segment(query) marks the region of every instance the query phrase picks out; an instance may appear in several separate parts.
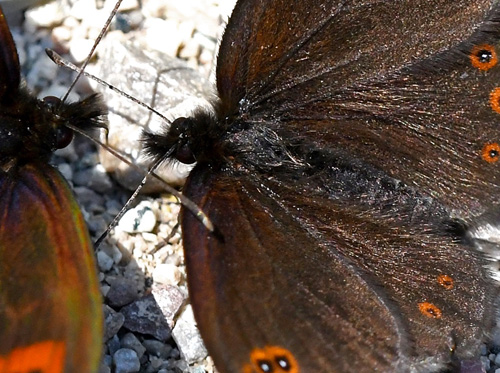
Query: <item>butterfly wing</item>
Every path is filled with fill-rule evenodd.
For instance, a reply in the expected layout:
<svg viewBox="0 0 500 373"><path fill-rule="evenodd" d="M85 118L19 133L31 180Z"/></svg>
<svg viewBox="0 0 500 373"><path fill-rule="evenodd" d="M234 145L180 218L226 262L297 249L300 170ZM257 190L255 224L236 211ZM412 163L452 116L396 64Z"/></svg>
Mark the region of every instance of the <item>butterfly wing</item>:
<svg viewBox="0 0 500 373"><path fill-rule="evenodd" d="M13 39L0 8L0 138L0 371L5 373L52 372L97 372L101 356L103 324L100 293L92 245L81 213L69 186L59 172L47 163L52 151L67 144L69 130L63 125L68 122L79 128L90 128L101 125L102 109L98 99L94 96L74 104L59 103L52 105L38 100L20 85L20 67Z"/></svg>
<svg viewBox="0 0 500 373"><path fill-rule="evenodd" d="M0 176L0 264L0 327L2 339L0 346L0 372L95 372L101 359L102 338L102 306L92 246L83 217L68 185L59 173L49 165L34 163L25 166L12 177L4 172Z"/></svg>
<svg viewBox="0 0 500 373"><path fill-rule="evenodd" d="M0 7L0 40L4 41L0 46L0 69L4 74L0 88L0 96L4 97L5 93L14 88L17 89L20 83L19 62L17 51L14 43L6 19Z"/></svg>
<svg viewBox="0 0 500 373"><path fill-rule="evenodd" d="M275 173L270 179L252 180L251 176L235 172L214 173L213 169L198 167L191 174L185 191L208 215L224 239L217 239L189 212L184 213L182 220L190 296L198 323L208 349L221 372L266 372L262 364L276 357L270 348L277 348L294 369L275 371L310 372L434 371L450 362L452 350L460 358L476 357L484 329L492 326L495 304L483 259L461 242L458 234L445 232L442 223L446 215L442 208L402 187L393 186L385 177L358 178L374 196L379 192L387 195L377 203L362 202L317 186L332 180L333 176L326 167L302 182ZM346 185L353 180L337 174Z"/></svg>
<svg viewBox="0 0 500 373"><path fill-rule="evenodd" d="M498 131L499 109L497 88L500 76L496 53L500 38L500 7L493 1L330 2L332 1L274 1L263 4L258 1L243 1L236 8L221 46L218 70L218 88L222 102L222 113L268 123L280 136L302 143L317 143L347 151L353 156L386 171L389 175L426 191L443 202L459 216L465 217L481 215L490 204L498 204L500 183L496 153L499 141ZM487 63L478 61L483 52L492 53Z"/></svg>

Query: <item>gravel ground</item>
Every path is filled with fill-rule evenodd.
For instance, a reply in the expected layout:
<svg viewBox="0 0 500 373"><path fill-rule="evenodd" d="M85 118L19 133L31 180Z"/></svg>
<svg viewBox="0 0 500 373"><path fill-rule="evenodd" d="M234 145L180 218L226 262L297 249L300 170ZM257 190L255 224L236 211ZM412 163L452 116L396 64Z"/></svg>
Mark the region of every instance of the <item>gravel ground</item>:
<svg viewBox="0 0 500 373"><path fill-rule="evenodd" d="M140 195L97 251L97 257L106 318L106 331L104 343L104 356L100 372L215 372L197 330L188 299L180 230L176 227L179 205L173 197L163 194L156 184L146 187L150 194ZM218 40L235 0L142 0L142 8L136 0L124 0L120 13L111 26L111 30L100 45L88 71L155 107L169 118L190 114L194 107L205 104L212 93L214 58ZM116 0L61 0L47 2L29 10L23 19L21 12L9 11L8 18L13 24L13 30L27 83L40 97L64 95L74 74L54 65L43 53L44 47L52 48L72 62L83 62ZM53 161L73 186L94 239L98 237L118 213L143 176L121 163L85 139L77 138L70 147L57 152ZM82 98L95 91L101 92L110 108L110 143L146 168L147 162L139 157L138 135L144 127L157 132L165 123L103 87L82 78L71 95L71 100ZM488 349L484 346L482 359L487 371L500 373L500 356L496 356L497 349ZM171 184L181 185L188 170L182 168L166 169L162 174ZM11 7L20 5L12 0L0 2Z"/></svg>

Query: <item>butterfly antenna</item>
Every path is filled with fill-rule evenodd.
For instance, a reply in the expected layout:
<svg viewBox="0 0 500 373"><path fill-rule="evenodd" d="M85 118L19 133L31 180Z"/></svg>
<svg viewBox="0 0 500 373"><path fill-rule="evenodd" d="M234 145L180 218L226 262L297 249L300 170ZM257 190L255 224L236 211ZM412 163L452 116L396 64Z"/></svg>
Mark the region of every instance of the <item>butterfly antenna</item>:
<svg viewBox="0 0 500 373"><path fill-rule="evenodd" d="M133 102L143 107L157 115L167 123L171 123L171 121L162 114L147 104L130 95L116 87L97 77L83 70L83 67L79 67L66 60L54 51L46 47L46 53L52 61L58 65L58 66L67 68L74 71L78 72L80 76L83 75L91 79L117 93L128 99Z"/></svg>
<svg viewBox="0 0 500 373"><path fill-rule="evenodd" d="M107 236L112 229L117 225L119 221L128 209L131 204L135 199L147 181L148 178L151 174L153 169L159 165L160 161L157 161L144 177L133 193L129 198L118 214L114 218L108 226L107 228L96 241L94 245L96 251L102 242Z"/></svg>
<svg viewBox="0 0 500 373"><path fill-rule="evenodd" d="M62 102L66 101L70 93L73 89L77 81L79 80L92 57L98 45L109 28L112 20L115 16L123 0L118 0L108 18L104 26L101 30L92 47L80 70L68 89L66 93L61 100Z"/></svg>
<svg viewBox="0 0 500 373"><path fill-rule="evenodd" d="M77 127L67 123L67 127L78 133L102 147L123 162L145 175L141 182L127 202L118 214L109 225L105 232L99 237L95 243L96 250L109 233L110 230L114 228L119 220L123 215L131 203L136 197L147 181L148 177L152 177L160 182L165 190L176 197L184 207L194 214L197 218L206 228L210 232L214 233L215 229L213 224L206 214L195 203L171 186L158 175L154 172L158 167L166 158L164 157L157 160L150 168L147 172L139 166L127 158L117 150L110 146L91 136Z"/></svg>
<svg viewBox="0 0 500 373"><path fill-rule="evenodd" d="M137 196L146 183L150 176L154 177L161 182L166 190L180 200L181 204L193 213L202 224L211 232L215 231L213 224L205 213L192 201L186 197L169 185L160 177L154 172L165 159L161 158L156 161L150 168L134 192L125 204L121 210L107 227L106 231L102 233L95 243L95 249L97 249L109 233L118 223L121 218L128 209L130 205Z"/></svg>
<svg viewBox="0 0 500 373"><path fill-rule="evenodd" d="M180 227L180 225L178 221L171 230L167 237L163 239L157 244L155 246L152 251L148 252L150 253L154 253L158 251L161 248L168 244L168 243L175 235L178 231Z"/></svg>

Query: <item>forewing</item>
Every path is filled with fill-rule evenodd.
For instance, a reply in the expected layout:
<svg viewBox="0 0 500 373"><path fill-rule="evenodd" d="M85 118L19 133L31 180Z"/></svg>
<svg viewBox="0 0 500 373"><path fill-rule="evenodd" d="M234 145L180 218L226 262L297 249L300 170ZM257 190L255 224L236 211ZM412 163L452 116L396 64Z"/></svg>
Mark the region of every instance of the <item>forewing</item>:
<svg viewBox="0 0 500 373"><path fill-rule="evenodd" d="M15 44L1 7L0 8L0 72L2 76L0 84L0 99L2 100L11 99L12 92L14 92L18 90L20 82L20 67L19 60Z"/></svg>
<svg viewBox="0 0 500 373"><path fill-rule="evenodd" d="M218 88L222 101L222 117L241 118L252 123L269 123L271 129L293 144L318 143L327 148L340 149L437 198L463 218L477 216L500 201L500 180L497 161L499 137L498 125L500 117L499 96L500 68L496 62L496 52L500 39L500 5L494 1L404 1L392 2L275 1L241 1L237 6L222 42L217 74ZM491 64L477 63L484 49L493 52Z"/></svg>

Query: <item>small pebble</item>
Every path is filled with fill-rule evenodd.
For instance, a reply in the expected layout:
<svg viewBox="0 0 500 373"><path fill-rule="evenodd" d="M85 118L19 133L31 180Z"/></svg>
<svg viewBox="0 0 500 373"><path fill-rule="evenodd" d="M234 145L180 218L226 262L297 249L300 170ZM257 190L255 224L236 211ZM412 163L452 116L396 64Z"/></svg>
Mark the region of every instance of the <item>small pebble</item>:
<svg viewBox="0 0 500 373"><path fill-rule="evenodd" d="M104 340L106 341L110 339L116 335L124 323L125 317L121 313L117 312L110 307L106 305L104 307L105 331Z"/></svg>
<svg viewBox="0 0 500 373"><path fill-rule="evenodd" d="M46 28L53 27L62 23L65 15L62 10L61 5L57 2L48 2L48 3L38 7L33 8L25 12L25 27L29 30L35 30L39 28Z"/></svg>
<svg viewBox="0 0 500 373"><path fill-rule="evenodd" d="M182 278L181 272L178 267L173 264L158 264L153 272L153 278L155 282L165 285L175 285L179 284Z"/></svg>
<svg viewBox="0 0 500 373"><path fill-rule="evenodd" d="M111 289L107 292L106 299L109 305L116 308L122 307L138 299L138 290L135 281L120 276L120 277L107 279Z"/></svg>
<svg viewBox="0 0 500 373"><path fill-rule="evenodd" d="M100 270L105 272L110 270L113 266L114 262L112 258L107 255L107 254L101 251L100 250L97 254L97 259L98 265Z"/></svg>
<svg viewBox="0 0 500 373"><path fill-rule="evenodd" d="M120 220L117 226L124 231L129 233L146 232L151 232L156 225L157 221L155 212L153 210L152 204L148 201L142 201L139 205L132 209L127 211Z"/></svg>
<svg viewBox="0 0 500 373"><path fill-rule="evenodd" d="M73 38L70 42L69 51L75 62L80 63L84 62L88 55L95 41L81 38L77 39Z"/></svg>
<svg viewBox="0 0 500 373"><path fill-rule="evenodd" d="M57 168L67 181L71 181L73 176L73 172L72 168L69 164L65 163L60 163L62 164L58 164Z"/></svg>
<svg viewBox="0 0 500 373"><path fill-rule="evenodd" d="M484 368L484 369L489 370L491 366L491 361L485 356L481 356L480 359L481 362Z"/></svg>
<svg viewBox="0 0 500 373"><path fill-rule="evenodd" d="M154 356L162 359L166 359L169 358L172 348L171 346L157 340L151 339L144 339L143 343L148 353Z"/></svg>
<svg viewBox="0 0 500 373"><path fill-rule="evenodd" d="M131 349L126 348L122 348L115 352L113 356L113 360L115 367L115 373L129 373L138 372L140 369L140 361L135 351Z"/></svg>
<svg viewBox="0 0 500 373"><path fill-rule="evenodd" d="M136 336L132 333L126 333L122 338L120 342L122 347L131 349L135 351L139 359L141 358L146 350L146 349L141 343Z"/></svg>
<svg viewBox="0 0 500 373"><path fill-rule="evenodd" d="M110 355L115 355L113 354L121 348L121 347L118 335L114 335L113 337L108 340L106 344Z"/></svg>

